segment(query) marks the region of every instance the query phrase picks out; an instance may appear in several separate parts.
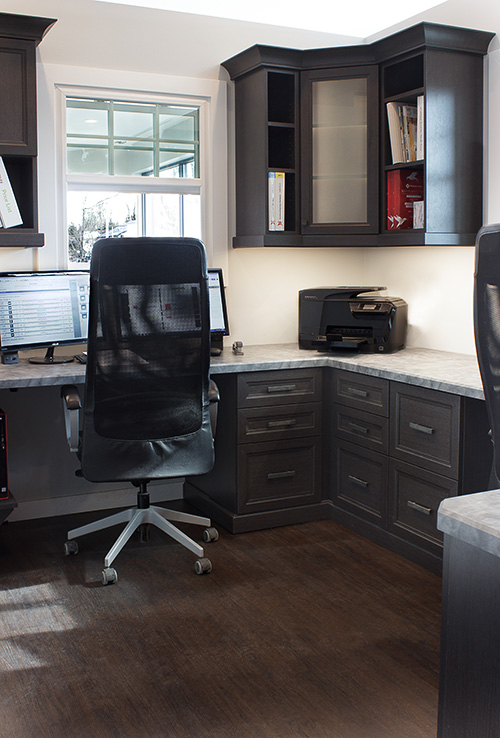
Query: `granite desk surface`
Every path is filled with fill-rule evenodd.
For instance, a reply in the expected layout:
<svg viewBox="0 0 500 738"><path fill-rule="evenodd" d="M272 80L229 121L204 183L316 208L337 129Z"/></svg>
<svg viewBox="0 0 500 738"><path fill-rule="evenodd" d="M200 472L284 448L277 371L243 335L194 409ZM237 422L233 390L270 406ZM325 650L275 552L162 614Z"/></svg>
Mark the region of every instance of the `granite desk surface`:
<svg viewBox="0 0 500 738"><path fill-rule="evenodd" d="M437 526L443 533L452 536L494 555L500 557L500 490L492 490L445 499L441 502L438 512Z"/></svg>
<svg viewBox="0 0 500 738"><path fill-rule="evenodd" d="M420 348L407 348L392 354L319 353L314 351L302 350L295 344L251 345L243 347L244 355L234 355L230 347L226 347L220 356L211 358L211 374L246 372L328 366L402 382L478 399L484 399L479 372L475 356ZM0 365L0 389L58 385L69 383L81 384L84 380L85 366L75 361L68 364L40 365L29 363L27 356L35 354L43 356L43 352L21 352L19 365ZM55 351L64 354L70 353L70 349L62 347ZM74 347L76 353L82 348Z"/></svg>

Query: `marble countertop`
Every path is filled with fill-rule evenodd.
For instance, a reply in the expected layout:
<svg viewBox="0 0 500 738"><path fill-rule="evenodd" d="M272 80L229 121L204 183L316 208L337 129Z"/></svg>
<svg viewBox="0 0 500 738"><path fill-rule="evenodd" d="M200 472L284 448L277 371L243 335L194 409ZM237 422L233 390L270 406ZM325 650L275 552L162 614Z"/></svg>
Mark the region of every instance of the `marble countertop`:
<svg viewBox="0 0 500 738"><path fill-rule="evenodd" d="M438 511L437 528L446 534L450 535L490 553L500 557L500 490L493 490L444 499L441 503Z"/></svg>
<svg viewBox="0 0 500 738"><path fill-rule="evenodd" d="M228 346L220 356L211 358L211 374L284 369L328 366L384 378L483 400L482 386L475 356L411 347L392 354L321 353L299 349L297 344L243 346L244 355L235 356ZM43 355L43 352L22 352L19 365L0 365L0 389L69 384L80 384L84 382L85 366L74 361L68 364L40 365L29 363L28 358L31 354Z"/></svg>

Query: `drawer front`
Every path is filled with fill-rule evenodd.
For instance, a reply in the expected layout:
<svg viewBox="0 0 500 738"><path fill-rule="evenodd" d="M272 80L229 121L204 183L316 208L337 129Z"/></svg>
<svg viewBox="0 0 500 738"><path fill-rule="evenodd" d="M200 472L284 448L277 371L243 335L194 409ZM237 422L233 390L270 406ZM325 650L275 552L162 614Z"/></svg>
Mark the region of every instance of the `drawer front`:
<svg viewBox="0 0 500 738"><path fill-rule="evenodd" d="M397 458L426 468L432 471L457 479L459 467L459 444L460 398L454 395L398 383L391 383L391 406L393 414L391 420L391 454Z"/></svg>
<svg viewBox="0 0 500 738"><path fill-rule="evenodd" d="M334 433L336 437L359 444L365 447L387 454L389 445L389 422L387 418L341 405L334 405L333 412Z"/></svg>
<svg viewBox="0 0 500 738"><path fill-rule="evenodd" d="M261 442L315 435L320 435L322 428L322 403L300 403L264 408L246 408L238 411L238 443Z"/></svg>
<svg viewBox="0 0 500 738"><path fill-rule="evenodd" d="M308 439L300 439L296 441L281 441L269 443L246 444L239 447L238 498L238 512L254 512L289 507L321 501L321 442L318 437Z"/></svg>
<svg viewBox="0 0 500 738"><path fill-rule="evenodd" d="M336 450L335 489L335 501L339 506L349 510L358 516L376 523L380 526L385 527L386 517L386 497L388 460L386 456L372 451L361 449L357 446L343 442L338 442Z"/></svg>
<svg viewBox="0 0 500 738"><path fill-rule="evenodd" d="M240 408L278 405L291 403L320 402L322 398L322 369L298 369L291 371L272 371L249 373L238 375L238 404Z"/></svg>
<svg viewBox="0 0 500 738"><path fill-rule="evenodd" d="M437 513L440 502L446 497L455 496L458 492L458 485L456 481L403 462L391 460L390 465L389 500L389 529L399 536L411 541L416 542L430 550L442 549L442 533L436 528L437 518Z"/></svg>
<svg viewBox="0 0 500 738"><path fill-rule="evenodd" d="M333 398L334 402L387 417L389 413L389 383L386 379L338 370L333 374Z"/></svg>

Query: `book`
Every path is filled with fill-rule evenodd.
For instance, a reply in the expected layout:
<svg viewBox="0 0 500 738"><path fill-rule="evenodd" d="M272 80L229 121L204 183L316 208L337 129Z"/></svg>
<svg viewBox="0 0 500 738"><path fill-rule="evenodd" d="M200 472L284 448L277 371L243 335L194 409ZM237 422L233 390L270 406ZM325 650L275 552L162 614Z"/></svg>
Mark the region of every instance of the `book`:
<svg viewBox="0 0 500 738"><path fill-rule="evenodd" d="M285 231L284 222L285 184L285 174L282 172L268 172L268 225L269 231Z"/></svg>
<svg viewBox="0 0 500 738"><path fill-rule="evenodd" d="M392 161L393 164L401 163L405 161L404 157L403 140L402 122L399 109L401 104L394 102L390 102L386 104L388 120L388 126L390 143L391 147Z"/></svg>
<svg viewBox="0 0 500 738"><path fill-rule="evenodd" d="M23 223L8 175L2 157L0 157L0 219L3 227L8 228L19 225Z"/></svg>
<svg viewBox="0 0 500 738"><path fill-rule="evenodd" d="M414 208L414 203L418 201L423 201L423 172L419 169L405 169L394 169L387 172L387 220L386 224L387 230L404 230L413 228ZM423 203L422 205L422 215L423 213Z"/></svg>
<svg viewBox="0 0 500 738"><path fill-rule="evenodd" d="M415 229L420 228L424 228L424 200L420 200L413 203L413 228Z"/></svg>
<svg viewBox="0 0 500 738"><path fill-rule="evenodd" d="M424 159L424 95L417 96L417 146L416 157L418 161Z"/></svg>
<svg viewBox="0 0 500 738"><path fill-rule="evenodd" d="M416 151L417 147L417 107L413 105L402 105L401 108L403 135L405 162L411 162L417 159Z"/></svg>

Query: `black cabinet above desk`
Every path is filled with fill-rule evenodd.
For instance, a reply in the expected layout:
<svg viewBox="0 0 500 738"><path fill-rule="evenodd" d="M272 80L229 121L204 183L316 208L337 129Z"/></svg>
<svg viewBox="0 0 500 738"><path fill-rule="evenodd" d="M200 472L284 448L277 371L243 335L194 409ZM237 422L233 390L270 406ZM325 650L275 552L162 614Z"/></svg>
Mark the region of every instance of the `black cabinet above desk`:
<svg viewBox="0 0 500 738"><path fill-rule="evenodd" d="M236 230L233 247L284 246L471 245L482 222L483 152L483 59L494 33L428 23L419 24L369 45L302 50L256 45L222 63L234 81L236 157ZM420 149L393 163L386 104L395 103L416 108L420 99ZM399 175L419 182L424 222L414 228L410 216L394 229L389 221L392 183ZM277 197L270 195L279 172L284 190L281 224L272 215Z"/></svg>

